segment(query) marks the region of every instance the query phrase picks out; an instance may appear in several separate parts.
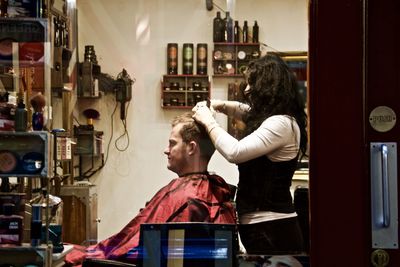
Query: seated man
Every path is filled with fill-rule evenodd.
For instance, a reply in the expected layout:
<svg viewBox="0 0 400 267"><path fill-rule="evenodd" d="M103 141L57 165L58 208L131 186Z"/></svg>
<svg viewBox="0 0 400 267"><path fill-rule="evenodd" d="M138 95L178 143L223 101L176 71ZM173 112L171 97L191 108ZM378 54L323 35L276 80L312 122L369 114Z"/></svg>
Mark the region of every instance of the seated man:
<svg viewBox="0 0 400 267"><path fill-rule="evenodd" d="M79 265L85 257L91 258L110 259L136 263L138 255L135 249L139 243L139 236L140 224L145 223L188 222L201 222L229 224L236 223L235 211L230 201L230 191L228 185L220 176L209 174L207 170L208 163L215 149L205 129L192 119L192 113L186 113L175 118L172 123L172 129L169 139L169 144L164 152L168 158L168 169L176 173L178 177L174 179L167 185L160 190L156 194L140 212L120 232L105 240L88 248L76 249L66 256L66 264Z"/></svg>

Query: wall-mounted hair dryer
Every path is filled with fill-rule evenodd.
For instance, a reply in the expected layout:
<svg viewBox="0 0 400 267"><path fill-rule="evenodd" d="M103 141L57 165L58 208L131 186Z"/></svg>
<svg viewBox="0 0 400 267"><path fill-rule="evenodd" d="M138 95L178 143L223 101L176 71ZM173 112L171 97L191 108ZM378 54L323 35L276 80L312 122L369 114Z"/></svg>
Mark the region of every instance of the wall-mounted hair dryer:
<svg viewBox="0 0 400 267"><path fill-rule="evenodd" d="M135 81L131 79L126 70L124 68L121 73L119 73L115 82L116 101L120 102L121 106L120 112L120 116L121 120L125 120L126 116L125 104L132 99L132 86Z"/></svg>

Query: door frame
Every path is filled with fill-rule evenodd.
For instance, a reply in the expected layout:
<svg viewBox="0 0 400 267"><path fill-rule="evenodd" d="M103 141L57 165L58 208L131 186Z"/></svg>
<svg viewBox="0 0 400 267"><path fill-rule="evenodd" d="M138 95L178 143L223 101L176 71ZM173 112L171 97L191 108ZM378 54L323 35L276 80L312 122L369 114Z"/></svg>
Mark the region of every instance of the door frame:
<svg viewBox="0 0 400 267"><path fill-rule="evenodd" d="M395 50L400 44L399 28L400 21L396 18L400 5L396 0L365 0L361 1L341 0L333 1L309 0L309 64L308 87L310 150L309 174L310 200L310 258L312 267L349 266L371 266L371 254L373 250L371 243L371 204L369 149L370 142L393 142L400 143L400 124L395 125L393 129L383 133L373 130L369 123L368 116L375 107L384 105L393 109L396 114L400 114L400 78L398 74L400 70L400 54ZM386 249L390 256L389 266L400 266L400 249ZM397 166L400 166L399 149L397 155Z"/></svg>
<svg viewBox="0 0 400 267"><path fill-rule="evenodd" d="M367 164L365 159L366 149L364 139L364 118L363 33L363 2L342 0L334 1L327 1L309 0L309 52L308 103L310 146L309 174L310 200L310 259L312 267L320 267L339 266L345 262L345 266L370 266L365 252L370 246L371 242L370 237L365 235L370 216L369 210L362 208L369 191L369 184L365 181Z"/></svg>

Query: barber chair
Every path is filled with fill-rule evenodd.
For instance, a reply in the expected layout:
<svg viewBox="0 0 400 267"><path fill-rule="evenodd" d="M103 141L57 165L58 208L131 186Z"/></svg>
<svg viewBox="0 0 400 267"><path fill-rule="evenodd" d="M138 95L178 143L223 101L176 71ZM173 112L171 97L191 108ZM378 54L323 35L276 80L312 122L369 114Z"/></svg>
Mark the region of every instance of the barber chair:
<svg viewBox="0 0 400 267"><path fill-rule="evenodd" d="M309 189L305 187L297 186L294 192L294 204L295 210L298 215L298 219L303 236L305 252L309 252L309 245L310 247L309 240Z"/></svg>
<svg viewBox="0 0 400 267"><path fill-rule="evenodd" d="M84 260L82 264L82 267L103 267L107 266L124 267L135 267L138 265L127 263L121 262L113 260L99 259L94 259L88 258Z"/></svg>
<svg viewBox="0 0 400 267"><path fill-rule="evenodd" d="M230 184L228 184L230 192L230 199L233 203L235 200L237 190L237 186Z"/></svg>
<svg viewBox="0 0 400 267"><path fill-rule="evenodd" d="M158 251L162 250L162 243L160 238L171 238L168 232L171 230L175 230L178 232L185 231L187 236L188 235L195 239L214 238L215 231L222 235L222 238L226 238L227 242L227 247L222 247L227 251L226 259L221 261L218 266L227 267L234 267L237 265L236 256L239 247L237 230L235 225L214 224L206 223L175 223L153 224L145 224L141 225L140 244L148 249L154 250L157 257L153 253L153 259L145 261L143 259L139 259L138 265L111 260L88 258L83 261L82 267L99 267L112 266L118 267L141 266L139 267L164 266L158 261L161 256ZM230 192L230 200L235 206L235 198L237 189L236 185L228 184ZM194 263L189 260L185 266L202 266L203 263ZM213 267L216 263L209 259L205 266ZM159 232L156 236L152 236L155 232ZM209 257L209 255L204 255L202 256Z"/></svg>

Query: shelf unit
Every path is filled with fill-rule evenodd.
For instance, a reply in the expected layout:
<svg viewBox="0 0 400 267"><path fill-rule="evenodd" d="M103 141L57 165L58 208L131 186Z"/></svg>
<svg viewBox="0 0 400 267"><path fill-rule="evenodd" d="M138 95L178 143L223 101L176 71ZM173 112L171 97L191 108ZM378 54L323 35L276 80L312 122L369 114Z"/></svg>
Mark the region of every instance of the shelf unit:
<svg viewBox="0 0 400 267"><path fill-rule="evenodd" d="M210 93L211 89L209 77L208 75L164 75L161 82L161 104L162 108L169 109L180 109L178 108L187 109L192 108L197 102L206 100L210 97Z"/></svg>
<svg viewBox="0 0 400 267"><path fill-rule="evenodd" d="M77 167L79 170L79 177L76 177L80 180L87 179L89 178L104 166L103 138L104 132L95 130L86 129L82 129L78 127L74 127L74 135L76 138L77 144L74 150L74 155L78 156L79 159Z"/></svg>
<svg viewBox="0 0 400 267"><path fill-rule="evenodd" d="M35 265L33 266L52 267L52 250L51 246L43 245L34 247L24 243L20 246L0 246L0 255L1 263L5 266L30 266Z"/></svg>
<svg viewBox="0 0 400 267"><path fill-rule="evenodd" d="M65 83L70 81L76 75L67 76L69 63L75 42L75 27L70 27L75 21L75 9L65 1L58 1L42 0L29 7L33 1L27 1L18 6L22 13L27 10L36 11L36 15L29 15L22 17L12 15L0 18L0 25L3 29L2 36L6 40L14 40L12 55L2 58L2 65L0 69L0 79L4 84L7 91L17 91L17 96L24 101L27 110L28 130L30 125L31 111L31 104L29 99L37 93L42 93L45 97L47 110L51 111L50 103L54 95L52 89L62 91ZM0 180L17 177L17 188L2 192L2 198L11 197L11 202L16 201L24 203L32 199L32 194L36 194L38 190L46 190L46 207L43 211L46 237L41 246L31 246L27 243L17 246L0 245L0 263L6 263L12 266L26 266L30 264L37 266L54 266L54 262L52 246L49 241L49 196L53 174L56 168L53 152L56 147L54 137L59 137L46 131L20 132L0 132L0 149L5 157L9 159L8 163L0 162ZM23 213L25 221L24 238L24 242L29 242L29 227L30 217L24 206L18 205L19 214ZM15 77L21 77L18 79L13 79L9 72L10 67L14 68ZM53 114L49 114L48 126L52 124L50 120ZM23 89L20 85L21 81L25 84ZM62 23L61 27L57 28L57 23ZM20 193L13 193L16 189ZM57 43L57 39L63 41Z"/></svg>
<svg viewBox="0 0 400 267"><path fill-rule="evenodd" d="M53 161L52 154L53 136L49 133L45 131L21 132L4 132L0 131L0 137L1 157L3 161L0 170L0 177L37 177L48 178L53 176L53 170L52 165Z"/></svg>
<svg viewBox="0 0 400 267"><path fill-rule="evenodd" d="M0 131L0 146L2 150L0 151L2 162L0 170L0 178L15 177L19 180L20 186L24 187L24 179L28 179L26 191L31 195L32 188L31 187L33 178L40 179L41 188L46 188L47 192L50 192L49 180L53 175L53 135L45 131L21 132L4 132ZM33 262L39 266L51 266L52 246L49 242L49 238L48 234L49 228L49 218L50 214L49 207L49 194L46 194L44 214L42 224L46 233L45 243L40 246L31 246L28 244L23 244L19 246L0 245L0 258L5 260L10 259L9 263L19 267ZM4 197L9 195L10 199L6 202L18 202L17 209L18 214L25 213L25 205L20 205L25 202L22 194L8 193L4 193ZM26 232L26 225L23 232L24 238L26 240L26 235L30 234L30 229Z"/></svg>
<svg viewBox="0 0 400 267"><path fill-rule="evenodd" d="M243 73L245 70L249 62L252 60L260 57L260 43L223 43L214 43L214 48L212 56L213 64L213 77L243 77Z"/></svg>

